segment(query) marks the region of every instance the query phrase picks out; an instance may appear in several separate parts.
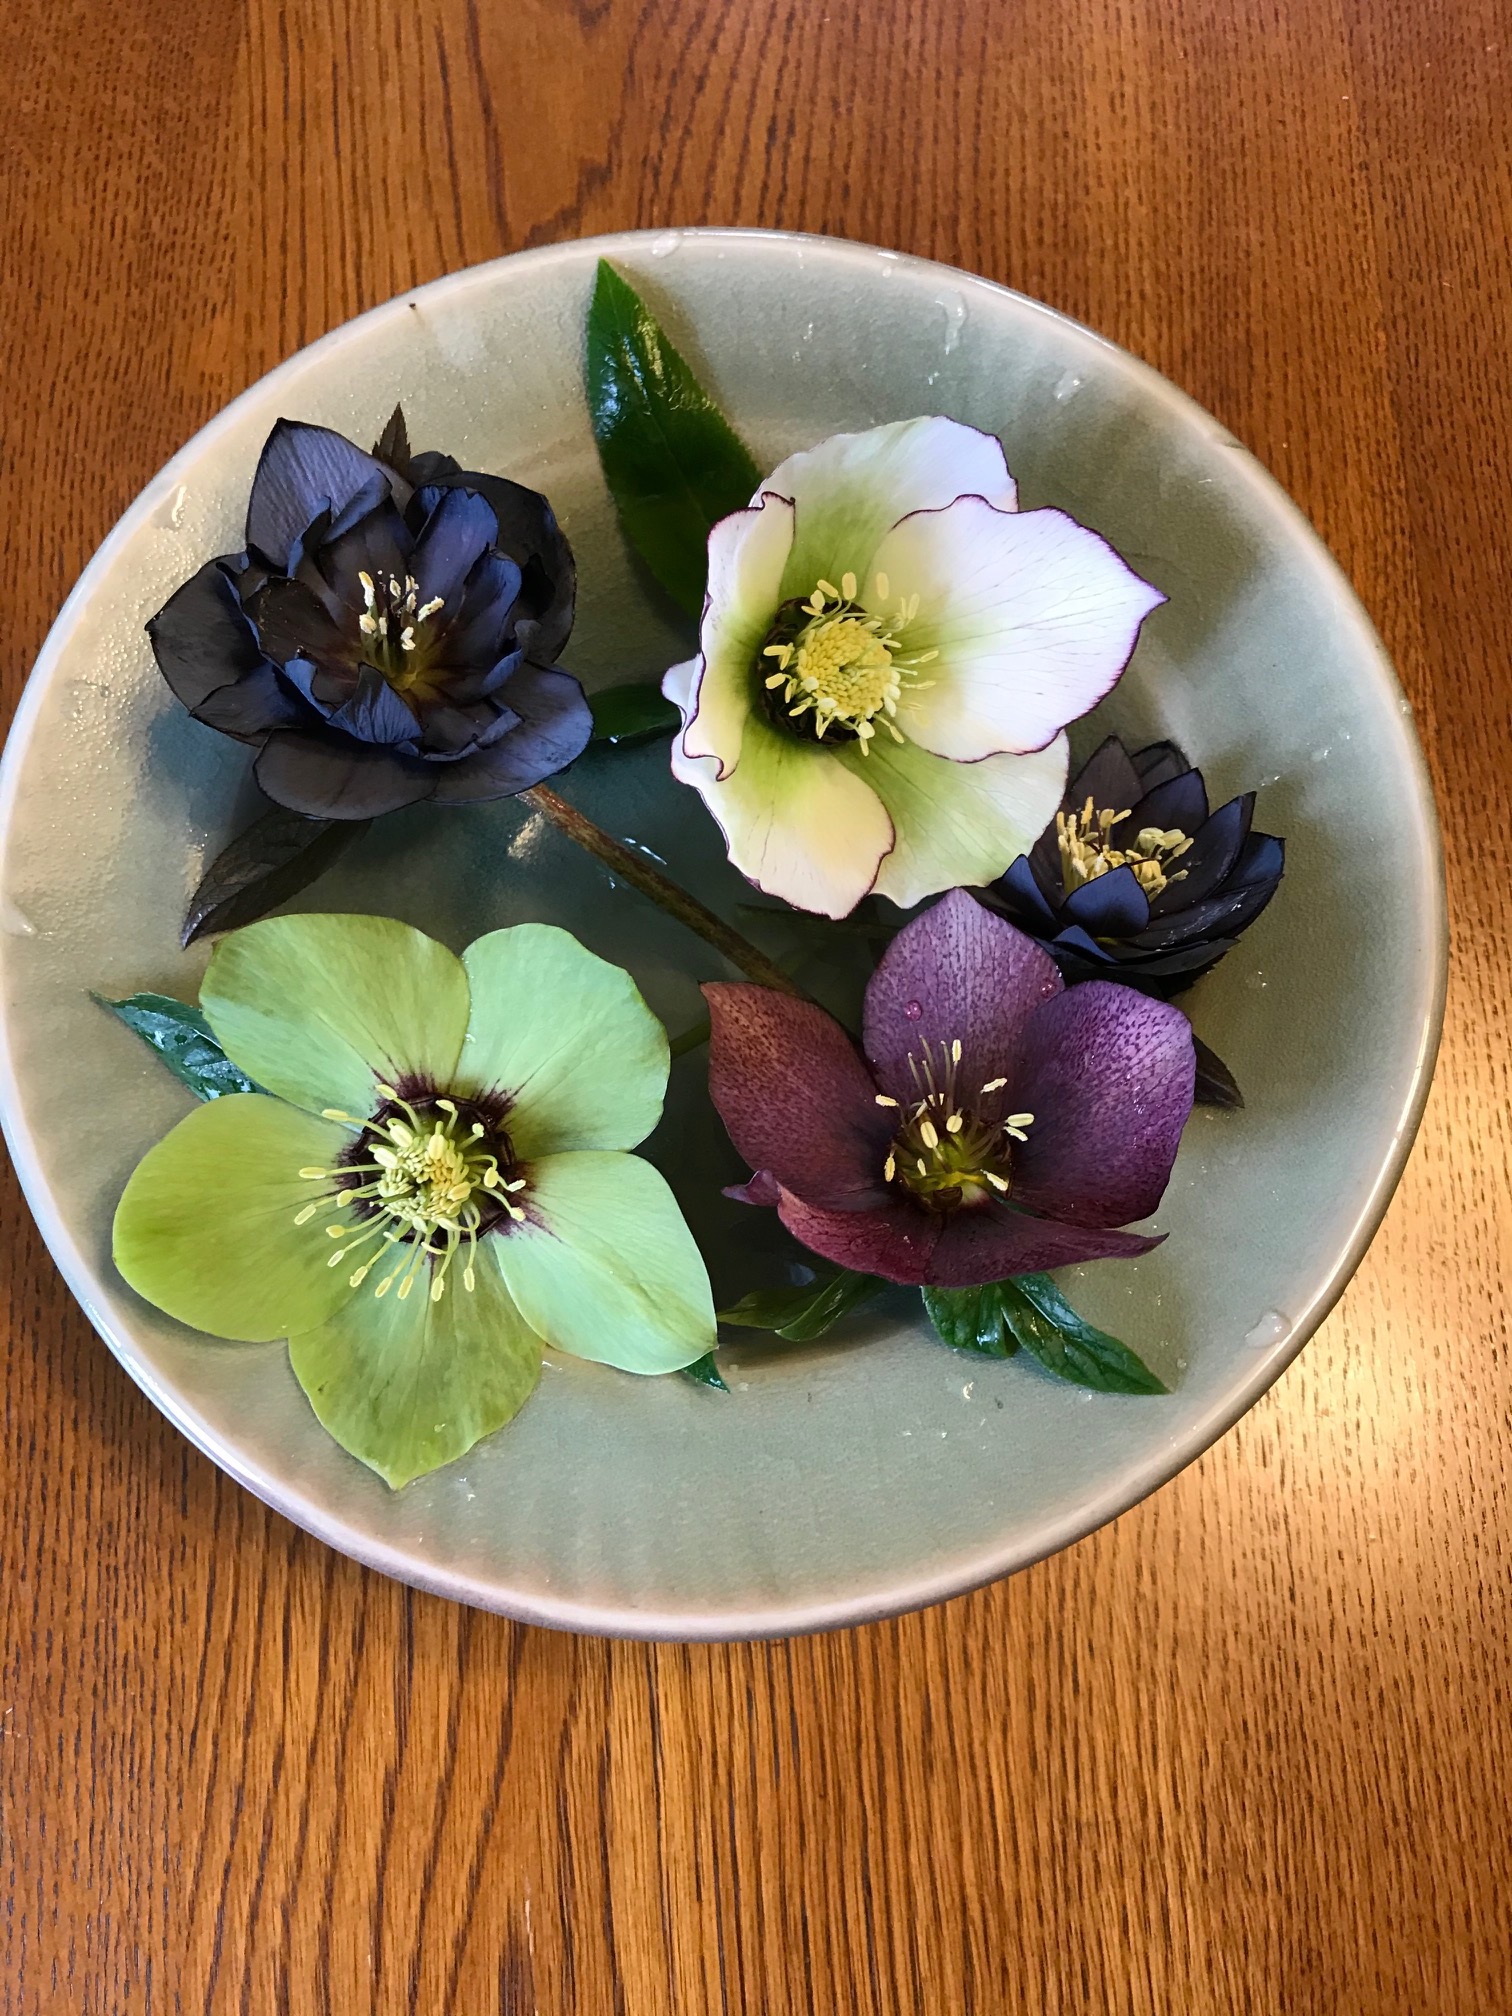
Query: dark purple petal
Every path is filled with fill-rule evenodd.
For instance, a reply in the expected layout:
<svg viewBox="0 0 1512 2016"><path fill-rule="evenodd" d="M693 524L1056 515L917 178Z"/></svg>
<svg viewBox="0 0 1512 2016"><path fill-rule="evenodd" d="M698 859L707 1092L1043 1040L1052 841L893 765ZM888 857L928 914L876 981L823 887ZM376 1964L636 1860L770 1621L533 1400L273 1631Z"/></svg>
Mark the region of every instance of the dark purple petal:
<svg viewBox="0 0 1512 2016"><path fill-rule="evenodd" d="M1228 802L1198 827L1185 829L1193 835L1193 846L1174 863L1182 879L1170 882L1151 906L1153 916L1158 917L1188 907L1215 893L1234 865L1249 831L1256 796L1251 792Z"/></svg>
<svg viewBox="0 0 1512 2016"><path fill-rule="evenodd" d="M1150 788L1142 783L1138 772L1119 738L1111 735L1093 753L1067 788L1063 802L1066 809L1079 811L1090 795L1095 809L1106 809L1118 812L1130 809Z"/></svg>
<svg viewBox="0 0 1512 2016"><path fill-rule="evenodd" d="M1171 998L1216 963L1238 940L1231 938L1206 936L1189 945L1177 946L1164 950L1142 950L1136 946L1114 948L1108 963L1101 966L1096 977L1114 978L1163 999Z"/></svg>
<svg viewBox="0 0 1512 2016"><path fill-rule="evenodd" d="M1229 877L1217 894L1153 922L1151 928L1140 934L1135 942L1142 948L1161 950L1220 932L1234 937L1259 915L1277 890L1285 854L1282 842L1270 835L1251 835Z"/></svg>
<svg viewBox="0 0 1512 2016"><path fill-rule="evenodd" d="M387 472L376 467L374 473L339 509L333 507L321 537L323 543L339 538L351 530L372 512L392 503L396 509L403 509L398 504ZM295 572L291 550L290 573Z"/></svg>
<svg viewBox="0 0 1512 2016"><path fill-rule="evenodd" d="M519 562L522 572L521 605L516 612L519 641L529 657L541 664L551 663L563 648L572 629L576 583L574 558L547 499L537 492L503 477L458 468L451 458L421 454L410 465L415 481L471 489L485 497L495 511L499 529L496 544Z"/></svg>
<svg viewBox="0 0 1512 2016"><path fill-rule="evenodd" d="M1178 1009L1105 981L1092 981L1043 1004L1028 1024L1012 1075L1011 1096L1019 1108L1035 1115L1026 1142L1015 1150L1011 1171L1015 1198L1030 1209L1083 1226L1117 1226L1150 1214L1163 1194L1193 1100L1195 1065L1190 1025Z"/></svg>
<svg viewBox="0 0 1512 2016"><path fill-rule="evenodd" d="M357 492L383 471L373 459L335 431L280 418L265 443L251 489L246 525L246 541L280 572L289 571L291 547L323 510L337 517Z"/></svg>
<svg viewBox="0 0 1512 2016"><path fill-rule="evenodd" d="M910 1053L922 1058L924 1041L948 1053L955 1040L963 1045L958 1077L964 1098L972 1099L981 1085L1008 1072L1030 1015L1063 985L1053 960L1024 934L958 889L904 927L888 947L866 990L863 1031L865 1049L883 1089L902 1102L917 1098L908 1064Z"/></svg>
<svg viewBox="0 0 1512 2016"><path fill-rule="evenodd" d="M557 773L580 755L592 735L592 715L577 679L562 671L525 664L503 685L493 704L503 704L519 716L519 723L496 744L443 769L436 779L434 794L437 803L475 802L515 794Z"/></svg>
<svg viewBox="0 0 1512 2016"><path fill-rule="evenodd" d="M248 674L223 686L191 710L196 719L222 733L246 741L259 741L274 729L310 720L310 716L298 695L274 665L265 662Z"/></svg>
<svg viewBox="0 0 1512 2016"><path fill-rule="evenodd" d="M514 674L523 668L525 661L522 652L513 651L490 665L485 660L477 671L456 673L445 668L445 689L450 700L459 705L465 705L486 699L496 694Z"/></svg>
<svg viewBox="0 0 1512 2016"><path fill-rule="evenodd" d="M1135 1257L1159 1244L1164 1235L1144 1235L1070 1224L991 1206L958 1211L946 1220L928 1269L930 1284L948 1287L978 1286L1017 1274L1033 1273L1104 1258Z"/></svg>
<svg viewBox="0 0 1512 2016"><path fill-rule="evenodd" d="M267 654L282 665L297 657L321 662L352 657L351 637L334 618L326 599L301 581L274 578L252 598L247 608Z"/></svg>
<svg viewBox="0 0 1512 2016"><path fill-rule="evenodd" d="M1148 793L1193 767L1179 746L1171 741L1161 741L1147 746L1134 753L1131 760L1139 778L1142 791Z"/></svg>
<svg viewBox="0 0 1512 2016"><path fill-rule="evenodd" d="M181 586L146 626L156 661L169 687L187 708L195 709L220 688L259 669L266 662L254 628L244 612L234 582L235 560L229 556L209 561Z"/></svg>
<svg viewBox="0 0 1512 2016"><path fill-rule="evenodd" d="M1126 849L1142 828L1154 826L1165 830L1176 828L1189 837L1194 836L1208 818L1207 795L1200 771L1189 770L1163 783L1135 802L1130 817L1114 834L1114 844Z"/></svg>
<svg viewBox="0 0 1512 2016"><path fill-rule="evenodd" d="M373 668L364 666L360 673L356 690L346 702L329 716L330 727L363 743L384 746L416 741L420 723L401 695Z"/></svg>
<svg viewBox="0 0 1512 2016"><path fill-rule="evenodd" d="M495 512L484 498L468 490L427 488L417 493L411 508L410 523L423 513L409 568L418 583L420 603L439 597L449 608L459 600L465 580L483 555L494 545L498 529Z"/></svg>
<svg viewBox="0 0 1512 2016"><path fill-rule="evenodd" d="M709 1091L736 1148L754 1170L769 1172L779 1184L814 1204L852 1212L883 1204L887 1198L883 1170L895 1125L894 1117L876 1103L874 1084L858 1052L840 1025L815 1005L749 983L709 983L702 988L710 1010Z"/></svg>
<svg viewBox="0 0 1512 2016"><path fill-rule="evenodd" d="M386 501L321 548L317 561L326 579L351 609L362 610L365 601L359 577L364 571L375 580L401 580L409 570L412 542L402 517L391 501Z"/></svg>
<svg viewBox="0 0 1512 2016"><path fill-rule="evenodd" d="M521 574L515 562L502 553L488 552L478 559L455 606L436 619L446 625L436 648L437 662L448 668L471 669L496 662L511 627L510 620L520 594Z"/></svg>
<svg viewBox="0 0 1512 2016"><path fill-rule="evenodd" d="M721 1193L734 1201L765 1208L775 1207L780 1201L782 1195L781 1188L769 1171L756 1171L745 1184L725 1186Z"/></svg>
<svg viewBox="0 0 1512 2016"><path fill-rule="evenodd" d="M254 775L264 794L276 803L314 818L354 819L375 817L430 796L437 773L416 761L324 733L281 730L272 734L254 764Z"/></svg>
<svg viewBox="0 0 1512 2016"><path fill-rule="evenodd" d="M1150 904L1132 868L1124 866L1108 871L1077 888L1063 905L1063 916L1095 939L1125 937L1145 929L1150 922Z"/></svg>
<svg viewBox="0 0 1512 2016"><path fill-rule="evenodd" d="M848 1269L906 1285L922 1285L933 1280L930 1262L940 1236L941 1220L902 1200L892 1197L876 1209L838 1210L810 1206L784 1188L778 1206L780 1220L807 1248Z"/></svg>
<svg viewBox="0 0 1512 2016"><path fill-rule="evenodd" d="M1050 900L1042 889L1028 858L1020 855L1010 866L996 886L1014 920L1025 929L1053 931L1055 927L1055 913Z"/></svg>

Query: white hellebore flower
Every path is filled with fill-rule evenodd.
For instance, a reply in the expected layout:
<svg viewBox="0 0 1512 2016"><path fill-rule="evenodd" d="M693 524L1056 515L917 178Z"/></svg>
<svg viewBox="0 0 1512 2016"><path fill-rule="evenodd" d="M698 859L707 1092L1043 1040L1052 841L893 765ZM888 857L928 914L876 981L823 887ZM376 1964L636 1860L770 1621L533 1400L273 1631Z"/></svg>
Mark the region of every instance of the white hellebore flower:
<svg viewBox="0 0 1512 2016"><path fill-rule="evenodd" d="M1017 513L1015 487L996 438L943 417L925 417L830 439L781 463L747 507L713 527L699 656L668 671L662 686L684 717L671 757L675 776L699 790L724 832L731 861L759 888L806 910L840 918L873 890L906 907L948 887L987 884L1030 848L1058 809L1068 769L1064 727L1107 695L1130 659L1142 620L1163 599L1099 536L1056 509Z"/></svg>

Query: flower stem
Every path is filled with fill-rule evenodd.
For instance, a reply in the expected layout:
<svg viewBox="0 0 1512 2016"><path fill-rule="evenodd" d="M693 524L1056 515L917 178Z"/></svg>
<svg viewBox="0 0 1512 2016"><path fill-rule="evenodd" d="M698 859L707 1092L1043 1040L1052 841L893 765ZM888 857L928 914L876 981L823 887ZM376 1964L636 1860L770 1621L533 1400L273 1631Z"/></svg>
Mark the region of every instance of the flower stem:
<svg viewBox="0 0 1512 2016"><path fill-rule="evenodd" d="M520 793L521 798L580 846L714 947L724 958L758 984L801 1000L809 998L785 972L750 942L641 856L610 836L549 787L537 784Z"/></svg>

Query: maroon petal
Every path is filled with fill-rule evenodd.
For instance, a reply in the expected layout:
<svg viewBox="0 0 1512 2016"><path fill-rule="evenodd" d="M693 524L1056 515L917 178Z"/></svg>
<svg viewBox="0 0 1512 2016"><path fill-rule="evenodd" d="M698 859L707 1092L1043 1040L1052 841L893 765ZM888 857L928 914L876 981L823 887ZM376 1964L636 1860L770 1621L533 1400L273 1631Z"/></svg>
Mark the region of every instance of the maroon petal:
<svg viewBox="0 0 1512 2016"><path fill-rule="evenodd" d="M722 1194L731 1200L763 1208L772 1208L778 1205L783 1194L779 1185L769 1171L758 1170L743 1184L723 1187Z"/></svg>
<svg viewBox="0 0 1512 2016"><path fill-rule="evenodd" d="M947 1287L977 1286L1025 1273L1033 1273L1104 1258L1135 1257L1158 1245L1164 1235L1151 1236L1080 1226L992 1207L959 1211L946 1220L929 1266L929 1284Z"/></svg>
<svg viewBox="0 0 1512 2016"><path fill-rule="evenodd" d="M705 984L711 1019L709 1085L711 1097L737 1149L755 1170L770 1172L782 1186L817 1204L855 1213L887 1197L882 1174L894 1126L893 1118L876 1104L874 1085L852 1042L840 1026L816 1006L746 982Z"/></svg>
<svg viewBox="0 0 1512 2016"><path fill-rule="evenodd" d="M867 989L863 1024L865 1048L882 1087L900 1101L917 1097L908 1067L909 1055L921 1056L926 1039L938 1055L959 1039L963 1050L957 1078L964 1098L973 1101L983 1083L1010 1073L1025 1027L1036 1010L1064 986L1054 961L1023 933L958 889L905 927L888 947Z"/></svg>
<svg viewBox="0 0 1512 2016"><path fill-rule="evenodd" d="M778 1203L779 1217L791 1233L811 1250L848 1269L906 1285L922 1285L935 1279L931 1264L943 1221L893 1196L875 1209L845 1211L812 1207L785 1189Z"/></svg>
<svg viewBox="0 0 1512 2016"><path fill-rule="evenodd" d="M1150 1214L1163 1195L1193 1099L1195 1066L1191 1027L1179 1009L1106 981L1090 981L1046 1002L1030 1019L1009 1093L1018 1107L1035 1115L1026 1142L1013 1153L1014 1196L1032 1209L1081 1226L1117 1226Z"/></svg>

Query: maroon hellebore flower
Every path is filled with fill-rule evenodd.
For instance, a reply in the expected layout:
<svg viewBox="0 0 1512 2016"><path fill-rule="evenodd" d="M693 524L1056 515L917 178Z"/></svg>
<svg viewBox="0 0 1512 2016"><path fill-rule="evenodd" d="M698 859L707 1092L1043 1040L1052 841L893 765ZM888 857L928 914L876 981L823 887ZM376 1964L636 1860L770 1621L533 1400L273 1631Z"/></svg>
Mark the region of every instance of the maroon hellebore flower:
<svg viewBox="0 0 1512 2016"><path fill-rule="evenodd" d="M911 1285L967 1287L1093 1259L1141 1255L1160 1239L1114 1228L1152 1213L1163 1194L1193 1101L1194 1057L1190 1027L1180 1010L1106 981L1067 989L1051 957L1020 932L958 889L906 926L886 951L867 989L863 1019L864 1061L847 1033L820 1008L756 985L705 985L711 1013L710 1092L735 1145L757 1173L731 1196L774 1207L801 1243L846 1268Z"/></svg>

